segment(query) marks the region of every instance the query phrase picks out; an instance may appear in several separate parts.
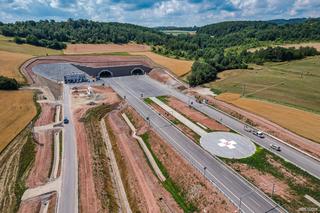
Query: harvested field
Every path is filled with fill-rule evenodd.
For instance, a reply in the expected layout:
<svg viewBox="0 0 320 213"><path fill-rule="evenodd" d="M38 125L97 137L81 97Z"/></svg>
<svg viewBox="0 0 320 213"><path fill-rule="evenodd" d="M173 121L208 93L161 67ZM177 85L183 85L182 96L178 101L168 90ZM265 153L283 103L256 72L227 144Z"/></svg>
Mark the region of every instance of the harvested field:
<svg viewBox="0 0 320 213"><path fill-rule="evenodd" d="M307 43L291 44L274 45L270 45L273 47L279 46L282 47L286 48L290 48L295 47L293 48L308 47L313 47L319 51L320 51L320 43L316 42L307 42ZM260 47L256 48L252 48L247 51L253 52L260 49L264 49L267 47Z"/></svg>
<svg viewBox="0 0 320 213"><path fill-rule="evenodd" d="M191 71L191 66L192 68L193 61L191 61L175 59L164 56L151 52L136 52L130 54L137 55L141 55L145 56L149 58L157 64L168 69L173 73L179 77L184 75Z"/></svg>
<svg viewBox="0 0 320 213"><path fill-rule="evenodd" d="M279 125L304 137L314 141L320 144L320 132L318 131L320 128L320 115L308 112L285 106L247 98L242 98L237 94L225 93L218 96L217 95L217 99L230 103L236 106L254 113L271 121ZM296 118L303 118L303 121L300 120Z"/></svg>
<svg viewBox="0 0 320 213"><path fill-rule="evenodd" d="M150 147L153 152L162 164L165 169L173 182L179 188L181 192L186 198L188 203L192 203L199 212L234 212L236 209L228 199L222 194L193 167L187 162L169 145L165 142L151 129L146 132L149 136L149 141ZM146 129L147 123L133 110L130 108L125 112L129 114L135 125L139 129Z"/></svg>
<svg viewBox="0 0 320 213"><path fill-rule="evenodd" d="M119 111L112 111L106 120L108 124L107 125L112 128L107 130L112 131L112 132L110 137L114 146L118 144L113 148L118 150L118 154L116 154L117 161L120 160L119 155L121 156L121 163L119 162L121 175L123 180L131 208L133 212L182 212L171 196L162 186L159 181L150 168L142 150L136 140L132 138L129 127L127 125L122 119Z"/></svg>
<svg viewBox="0 0 320 213"><path fill-rule="evenodd" d="M21 130L27 126L27 125L33 118L36 114L36 108L33 101L33 91L20 90L22 91L0 91L0 136L1 134L0 143L0 151L2 151L10 142Z"/></svg>
<svg viewBox="0 0 320 213"><path fill-rule="evenodd" d="M50 173L51 166L53 159L53 154L52 150L53 142L53 131L41 131L43 132L35 133L34 138L37 143L36 144L36 155L34 164L26 181L26 186L29 188L33 188L44 184L48 182Z"/></svg>
<svg viewBox="0 0 320 213"><path fill-rule="evenodd" d="M0 51L0 65L1 63L0 70L0 75L16 79L19 82L25 82L25 80L19 70L20 65L33 56L25 54L19 53L14 53L2 51Z"/></svg>
<svg viewBox="0 0 320 213"><path fill-rule="evenodd" d="M135 52L150 51L150 47L147 45L131 43L127 44L68 44L66 49L64 51L65 54L83 54L102 53L112 53Z"/></svg>
<svg viewBox="0 0 320 213"><path fill-rule="evenodd" d="M181 113L186 117L190 119L195 122L199 122L201 124L205 126L212 131L229 131L229 128L228 128L223 125L212 119L200 112L194 109L189 107L188 105L181 101L173 97L169 97L167 98L168 102L168 105L174 109Z"/></svg>
<svg viewBox="0 0 320 213"><path fill-rule="evenodd" d="M0 51L4 51L16 53L21 53L30 55L34 56L51 55L57 55L62 54L62 51L58 50L51 49L42 47L35 46L27 44L15 44L17 43L13 42L13 38L9 37L5 37L1 35L0 36Z"/></svg>

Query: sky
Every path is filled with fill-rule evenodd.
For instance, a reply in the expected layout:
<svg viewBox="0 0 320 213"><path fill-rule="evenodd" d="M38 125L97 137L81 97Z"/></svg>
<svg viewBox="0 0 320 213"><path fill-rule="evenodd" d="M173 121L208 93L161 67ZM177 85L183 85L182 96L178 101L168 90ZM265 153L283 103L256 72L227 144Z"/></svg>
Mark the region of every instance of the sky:
<svg viewBox="0 0 320 213"><path fill-rule="evenodd" d="M260 20L283 19L306 17L320 17L320 0L157 0L58 0L0 0L0 21L5 23L26 20L41 20L45 19L66 20L69 18L76 19L89 19L97 21L110 22L124 22L152 27L159 26L201 26L212 23L231 20Z"/></svg>

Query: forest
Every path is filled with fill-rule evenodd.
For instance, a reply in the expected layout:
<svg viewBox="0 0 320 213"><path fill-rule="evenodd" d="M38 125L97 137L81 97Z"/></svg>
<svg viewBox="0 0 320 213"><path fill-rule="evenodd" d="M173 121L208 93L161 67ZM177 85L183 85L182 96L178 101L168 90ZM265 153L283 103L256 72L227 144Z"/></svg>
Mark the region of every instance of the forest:
<svg viewBox="0 0 320 213"><path fill-rule="evenodd" d="M288 43L293 42L316 41L320 41L320 18L311 18L309 19L281 20L265 21L234 21L224 22L208 25L201 27L192 27L198 31L195 35L185 34L176 35L176 36L166 34L158 30L169 28L150 28L131 24L108 22L99 22L81 19L77 20L69 19L66 21L57 22L53 20L15 22L6 24L0 22L0 33L5 36L13 36L16 43L24 43L56 49L62 49L66 47L66 43L122 43L135 42L141 44L147 44L152 46L152 51L166 56L198 61L192 70L190 80L194 86L205 82L214 79L214 75L209 75L210 79L205 77L207 73L199 77L199 67L205 66L206 70L211 69L213 73L229 69L247 68L247 63L262 63L268 61L278 61L299 59L311 55L319 54L316 50L310 49L297 49L297 50L281 48L262 49L254 53L250 53L245 50L241 52L234 52L226 51L227 48L242 45L251 45L251 47L255 47L264 42Z"/></svg>

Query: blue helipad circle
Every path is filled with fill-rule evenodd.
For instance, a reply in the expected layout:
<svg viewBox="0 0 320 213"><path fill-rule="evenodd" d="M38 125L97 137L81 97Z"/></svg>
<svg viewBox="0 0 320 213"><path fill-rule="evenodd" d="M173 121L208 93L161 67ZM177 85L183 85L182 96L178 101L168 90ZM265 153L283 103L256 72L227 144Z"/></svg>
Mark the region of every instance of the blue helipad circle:
<svg viewBox="0 0 320 213"><path fill-rule="evenodd" d="M201 137L200 142L201 146L212 154L218 156L226 158L235 159L245 158L250 156L255 153L256 149L256 147L251 141L251 140L241 135L233 133L227 132L211 132Z"/></svg>

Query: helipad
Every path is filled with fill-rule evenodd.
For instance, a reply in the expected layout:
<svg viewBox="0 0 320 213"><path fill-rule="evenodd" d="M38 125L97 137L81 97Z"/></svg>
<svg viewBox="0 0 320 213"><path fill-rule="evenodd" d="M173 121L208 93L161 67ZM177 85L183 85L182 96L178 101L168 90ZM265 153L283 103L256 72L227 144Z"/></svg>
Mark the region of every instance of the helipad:
<svg viewBox="0 0 320 213"><path fill-rule="evenodd" d="M226 158L233 158L237 159L244 158L248 157L255 153L256 148L254 144L247 138L238 134L227 132L211 132L201 137L200 142L201 146L212 154L215 155Z"/></svg>

